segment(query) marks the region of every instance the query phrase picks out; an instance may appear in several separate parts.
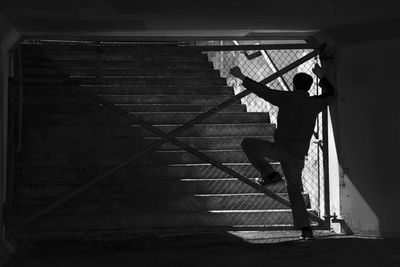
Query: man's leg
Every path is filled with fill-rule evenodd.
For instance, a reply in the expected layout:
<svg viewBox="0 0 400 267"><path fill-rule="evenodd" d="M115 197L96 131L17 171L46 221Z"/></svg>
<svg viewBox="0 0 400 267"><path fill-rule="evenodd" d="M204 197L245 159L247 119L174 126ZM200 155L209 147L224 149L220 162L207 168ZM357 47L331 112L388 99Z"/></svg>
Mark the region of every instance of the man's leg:
<svg viewBox="0 0 400 267"><path fill-rule="evenodd" d="M310 227L310 223L304 200L302 193L302 171L304 167L304 157L292 159L289 161L282 161L281 163L283 171L285 175L287 186L288 193L291 206L294 224L295 229L301 229L305 227Z"/></svg>
<svg viewBox="0 0 400 267"><path fill-rule="evenodd" d="M275 143L263 140L252 138L244 138L241 144L242 148L249 160L255 168L259 171L262 178L264 178L270 174L274 172L274 170L267 160L264 158L266 157L270 159L277 160L277 153Z"/></svg>

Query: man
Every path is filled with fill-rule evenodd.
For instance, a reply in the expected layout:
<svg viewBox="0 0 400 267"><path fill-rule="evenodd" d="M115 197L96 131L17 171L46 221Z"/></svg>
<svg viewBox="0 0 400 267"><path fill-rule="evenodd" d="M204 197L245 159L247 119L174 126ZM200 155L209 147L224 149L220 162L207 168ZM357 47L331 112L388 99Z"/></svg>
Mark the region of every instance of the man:
<svg viewBox="0 0 400 267"><path fill-rule="evenodd" d="M279 110L277 118L277 128L274 134L274 142L267 141L253 138L245 138L242 142L242 147L248 158L255 168L259 171L261 177L255 181L264 186L282 181L280 174L274 170L265 158L266 157L280 162L285 176L295 229L302 229L301 237L304 239L309 239L313 238L313 234L302 194L302 171L304 167L304 159L308 152L311 137L314 131L316 117L327 105L333 101L336 96L336 92L334 88L324 75L323 71L319 65L315 65L313 71L317 77L321 79L319 84L324 92L320 95L310 97L308 92L313 82L313 78L309 75L305 73L299 73L294 76L293 81L294 90L290 92L284 91L273 90L252 80L244 75L238 67L234 67L229 71L232 75L242 80L242 85L253 93L274 105L278 106Z"/></svg>

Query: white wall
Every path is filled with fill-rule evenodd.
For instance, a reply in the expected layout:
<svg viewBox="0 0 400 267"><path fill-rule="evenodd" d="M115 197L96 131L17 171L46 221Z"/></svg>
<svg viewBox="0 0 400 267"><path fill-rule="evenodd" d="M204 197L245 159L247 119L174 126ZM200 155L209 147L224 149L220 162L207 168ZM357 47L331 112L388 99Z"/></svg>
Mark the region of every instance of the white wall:
<svg viewBox="0 0 400 267"><path fill-rule="evenodd" d="M339 91L339 97L337 105L337 111L333 118L336 122L335 129L337 135L339 159L341 166L340 197L341 201L341 213L347 223L355 233L388 236L400 236L400 216L398 212L400 200L400 174L398 166L400 166L400 87L399 80L400 74L398 64L400 60L400 39L387 39L374 41L365 41L357 43L338 45L336 59L337 67L337 87Z"/></svg>

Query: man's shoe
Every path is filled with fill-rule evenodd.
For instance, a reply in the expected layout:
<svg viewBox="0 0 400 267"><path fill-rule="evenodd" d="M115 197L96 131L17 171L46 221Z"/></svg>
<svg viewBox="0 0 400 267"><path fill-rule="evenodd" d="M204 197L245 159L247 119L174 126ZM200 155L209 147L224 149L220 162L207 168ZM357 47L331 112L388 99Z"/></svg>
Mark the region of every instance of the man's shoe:
<svg viewBox="0 0 400 267"><path fill-rule="evenodd" d="M283 181L282 177L280 176L279 172L274 172L262 178L258 178L257 177L256 182L263 186L265 186L277 183Z"/></svg>
<svg viewBox="0 0 400 267"><path fill-rule="evenodd" d="M304 227L302 228L301 229L302 233L301 234L301 238L304 240L309 240L313 239L313 232L311 228L312 227Z"/></svg>

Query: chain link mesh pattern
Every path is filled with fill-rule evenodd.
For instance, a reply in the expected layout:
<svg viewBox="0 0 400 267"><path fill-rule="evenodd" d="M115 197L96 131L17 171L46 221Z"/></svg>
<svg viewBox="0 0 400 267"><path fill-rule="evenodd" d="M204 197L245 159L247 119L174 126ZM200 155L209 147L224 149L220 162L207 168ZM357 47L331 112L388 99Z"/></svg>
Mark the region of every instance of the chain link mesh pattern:
<svg viewBox="0 0 400 267"><path fill-rule="evenodd" d="M260 81L282 68L297 60L312 50L262 50L260 51L229 51L207 52L208 57L216 69L220 70L221 76L227 79L227 84L233 87L234 93L237 94L245 90L240 80L228 74L231 68L237 66L241 69L244 75L256 81ZM316 123L302 175L303 187L309 209L322 217L324 210L324 180L322 148L322 115L319 113ZM314 58L296 68L271 82L267 86L276 90L290 91L293 87L293 78L296 73L304 72L310 75L314 78L314 82L310 91L310 96L318 95L321 89L317 86L318 80L312 71L313 66L320 63L318 58ZM267 113L271 124L275 126L277 121L278 107L274 106L253 94L249 94L240 101L245 105L247 112L259 113L260 112ZM256 200L253 204L247 203L241 203L231 207L232 210L246 208L256 210L264 210L268 207L272 210L279 208L286 209L282 205L270 199L268 206L260 195L260 200ZM258 173L249 163L248 159L244 159L241 163L238 162L235 169L243 175L252 178L259 177ZM248 132L250 136L268 140L272 138L275 127L267 127L269 128L256 132ZM277 212L277 216L273 220L275 225L282 225L287 221L287 217ZM285 192L285 185L281 184L269 189L277 193L281 193ZM265 213L254 217L255 224L263 225ZM283 175L282 170L277 162L273 165ZM231 45L231 42L219 43L217 44L226 44ZM206 44L216 45L212 41ZM256 44L250 42L239 44ZM218 187L215 187L215 191L218 192Z"/></svg>
<svg viewBox="0 0 400 267"><path fill-rule="evenodd" d="M66 75L72 78L79 75L83 86L100 95L108 93L107 99L135 115L143 112L128 109L128 105L140 107L139 99L150 99L146 90L153 90L176 103L164 103L164 107L179 103L181 109L203 105L202 109L195 112L194 117L244 90L240 82L228 73L233 66L239 66L246 75L258 82L310 52L305 50L235 51L204 52L219 74L213 84L201 75L199 69L191 65L192 55L187 60L183 77L179 78L191 79L198 84L158 84L158 78L168 78L165 82L172 81L173 70L182 63L178 62L167 69L158 68L154 73L146 66L139 70L133 68L135 60L129 49L112 52L113 59L103 60L102 84L94 78L96 62L81 61L88 66L81 66L73 60L63 60L54 70L54 60L31 62L30 68L25 69L25 101L29 104L24 107L24 121L27 126L33 125L34 129L24 136L25 140L34 139L46 140L46 148L43 143L28 143L24 148L27 154L32 150L58 152L58 148L71 158L59 160L68 163L48 177L40 177L42 171L55 157L37 160L42 165L36 168L16 169L28 181L18 180L27 184L52 185L61 185L60 193L52 193L49 203L95 175L106 172L111 165L130 157L147 145L159 139L156 135L145 130L139 125L134 125L74 90L74 86L63 83ZM118 171L110 180L95 186L81 197L63 205L66 209L54 212L60 216L71 212L77 221L82 220L101 229L111 228L112 224L96 215L101 212L111 212L110 218L116 214L140 214L126 219L132 224L124 227L160 228L166 225L183 229L200 227L229 227L244 229L292 227L291 209L268 197L226 173L170 143L165 143L157 151ZM244 176L253 180L259 176L258 172L248 161L240 145L244 137L252 137L273 140L278 108L250 93L236 103L180 134L179 139ZM322 151L318 145L322 137L322 119L319 115L303 174L303 181L306 203L309 209L320 216L324 216L323 167ZM293 76L298 72L312 73L311 69L319 59L313 59L268 84L272 88L279 90L291 90ZM284 182L268 187L274 192L287 199L286 187ZM176 123L168 125L154 125L165 132L169 132L186 122L181 119ZM68 128L63 147L58 143L49 141L54 136L63 135L64 128ZM63 128L52 117L53 113L60 113L68 123ZM155 84L132 84L133 79L147 79L151 74ZM109 161L109 147L120 150L108 165L103 164L103 159ZM32 67L39 62L48 74L40 84L43 74L41 69ZM92 55L95 60L96 50L89 46L84 56ZM42 228L51 228L52 220L44 218ZM316 78L310 95L319 94ZM55 124L51 132L45 132L42 128L51 123ZM201 69L207 76L211 70L211 64ZM274 170L282 172L279 162L273 162ZM120 131L117 140L106 139L114 136L113 130ZM200 91L212 88L219 92L205 93ZM86 129L90 123L101 131ZM163 112L179 118L179 112ZM229 44L233 43L207 42L212 45ZM185 92L194 89L198 90L191 95ZM184 94L175 93L175 88L179 88ZM123 97L127 103L117 102ZM65 70L79 71L71 74ZM254 41L240 44L255 44ZM94 121L91 113L97 114ZM165 57L171 56L163 50ZM69 122L70 114L73 122ZM146 121L150 117L142 117Z"/></svg>

